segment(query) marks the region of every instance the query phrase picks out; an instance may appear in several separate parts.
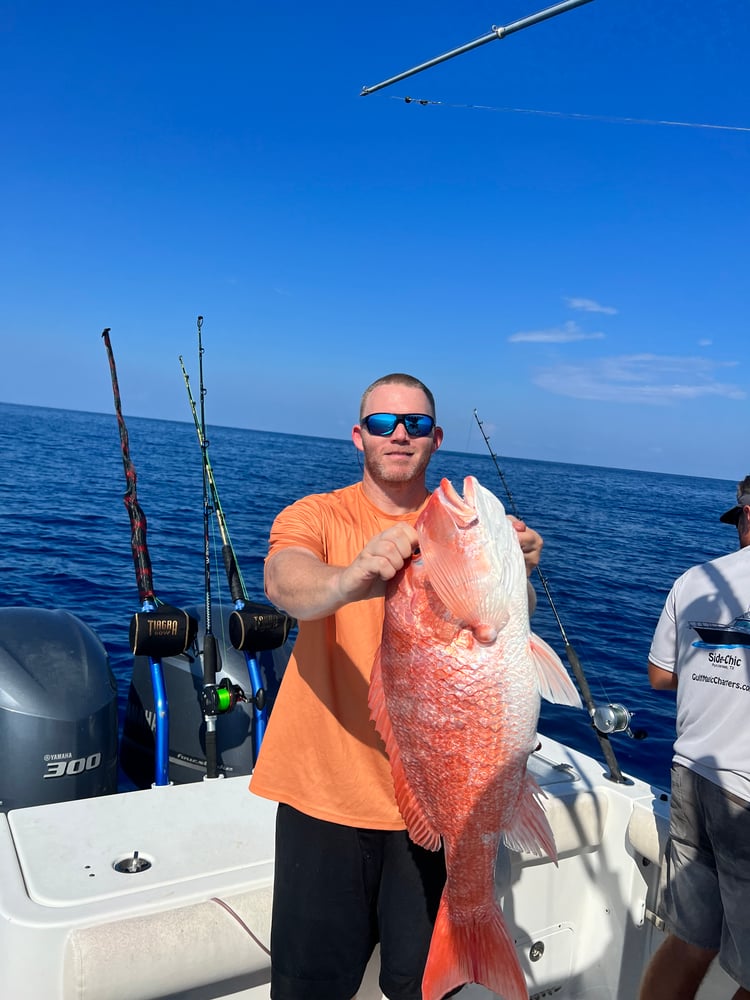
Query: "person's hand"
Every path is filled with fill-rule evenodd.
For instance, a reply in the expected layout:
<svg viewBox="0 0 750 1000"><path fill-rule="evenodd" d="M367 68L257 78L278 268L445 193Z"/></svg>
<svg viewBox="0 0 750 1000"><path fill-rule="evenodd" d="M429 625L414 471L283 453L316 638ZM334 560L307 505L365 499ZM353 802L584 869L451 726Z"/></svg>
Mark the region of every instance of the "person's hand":
<svg viewBox="0 0 750 1000"><path fill-rule="evenodd" d="M518 539L524 556L527 576L530 576L539 563L544 542L540 534L527 526L524 522L512 517L510 519L518 535Z"/></svg>
<svg viewBox="0 0 750 1000"><path fill-rule="evenodd" d="M346 603L384 594L386 583L400 571L418 548L418 536L414 528L407 523L394 525L371 539L348 567L341 571L339 582L340 598Z"/></svg>

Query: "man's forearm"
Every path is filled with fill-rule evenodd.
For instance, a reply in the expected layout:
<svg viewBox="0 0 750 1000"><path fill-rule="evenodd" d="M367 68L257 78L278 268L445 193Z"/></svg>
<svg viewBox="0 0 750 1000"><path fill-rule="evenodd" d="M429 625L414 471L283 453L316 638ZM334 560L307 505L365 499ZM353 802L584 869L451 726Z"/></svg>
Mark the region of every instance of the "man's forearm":
<svg viewBox="0 0 750 1000"><path fill-rule="evenodd" d="M272 603L299 620L317 620L332 614L345 603L340 591L339 582L342 569L322 563L312 552L299 548L289 548L276 553L267 560L265 568L265 592Z"/></svg>

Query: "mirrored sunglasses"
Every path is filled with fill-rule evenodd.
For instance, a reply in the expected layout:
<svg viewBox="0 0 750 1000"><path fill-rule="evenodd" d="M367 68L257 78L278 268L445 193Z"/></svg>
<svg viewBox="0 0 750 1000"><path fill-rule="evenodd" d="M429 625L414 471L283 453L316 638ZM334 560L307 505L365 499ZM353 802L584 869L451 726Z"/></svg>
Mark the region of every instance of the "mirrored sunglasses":
<svg viewBox="0 0 750 1000"><path fill-rule="evenodd" d="M376 413L367 416L362 419L362 424L371 435L386 437L392 435L398 424L403 424L409 437L425 437L431 433L435 425L435 421L431 416L424 414L410 414Z"/></svg>

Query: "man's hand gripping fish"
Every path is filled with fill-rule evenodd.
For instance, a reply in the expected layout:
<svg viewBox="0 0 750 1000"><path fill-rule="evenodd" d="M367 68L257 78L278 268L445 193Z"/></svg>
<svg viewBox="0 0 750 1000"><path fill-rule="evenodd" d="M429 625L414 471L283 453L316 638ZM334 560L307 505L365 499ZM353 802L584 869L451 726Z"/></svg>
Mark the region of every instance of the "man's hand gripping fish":
<svg viewBox="0 0 750 1000"><path fill-rule="evenodd" d="M447 875L423 979L423 1000L438 1000L462 983L477 982L508 1000L528 1000L526 982L493 890L495 861L501 836L510 849L557 858L553 835L538 797L542 794L526 765L535 744L540 698L580 707L580 698L559 658L546 643L530 631L525 566L517 535L499 500L473 477L465 478L463 501L446 478L432 495L416 525L421 551L387 587L382 643L373 668L369 699L371 714L390 759L397 801L412 840L426 848L438 850L442 838L446 854Z"/></svg>

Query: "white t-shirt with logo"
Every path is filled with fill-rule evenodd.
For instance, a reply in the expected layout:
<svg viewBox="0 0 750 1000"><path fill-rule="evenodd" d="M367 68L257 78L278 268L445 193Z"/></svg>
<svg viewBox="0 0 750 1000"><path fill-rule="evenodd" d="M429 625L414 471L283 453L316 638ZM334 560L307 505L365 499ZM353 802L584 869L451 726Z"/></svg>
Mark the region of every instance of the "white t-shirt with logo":
<svg viewBox="0 0 750 1000"><path fill-rule="evenodd" d="M691 568L676 580L668 596L653 637L649 660L660 668L678 674L677 709L674 760L706 777L727 790L750 802L750 622L742 619L750 607L750 546L733 553Z"/></svg>

